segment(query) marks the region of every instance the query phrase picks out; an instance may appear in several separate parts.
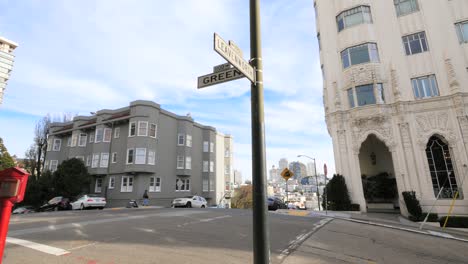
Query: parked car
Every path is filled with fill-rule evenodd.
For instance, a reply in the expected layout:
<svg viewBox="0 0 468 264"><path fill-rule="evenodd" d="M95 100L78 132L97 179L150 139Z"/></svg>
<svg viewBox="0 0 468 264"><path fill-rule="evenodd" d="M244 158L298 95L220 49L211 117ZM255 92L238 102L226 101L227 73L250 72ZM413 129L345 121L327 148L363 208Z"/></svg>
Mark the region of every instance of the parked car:
<svg viewBox="0 0 468 264"><path fill-rule="evenodd" d="M267 200L268 210L286 209L287 209L287 205L279 198L275 197L268 197Z"/></svg>
<svg viewBox="0 0 468 264"><path fill-rule="evenodd" d="M32 206L22 206L17 208L12 211L12 214L23 214L32 213L36 212L36 209Z"/></svg>
<svg viewBox="0 0 468 264"><path fill-rule="evenodd" d="M43 212L46 211L52 211L67 210L71 210L72 208L70 202L70 200L71 199L60 196L58 196L53 198L39 208L39 211Z"/></svg>
<svg viewBox="0 0 468 264"><path fill-rule="evenodd" d="M172 201L172 207L185 207L189 208L193 207L198 208L206 208L207 206L207 201L203 197L195 195L196 196L187 196L183 198L177 198Z"/></svg>
<svg viewBox="0 0 468 264"><path fill-rule="evenodd" d="M92 194L85 194L80 196L73 202L71 204L73 210L82 210L90 208L94 208L103 209L106 205L106 200L105 198L98 195Z"/></svg>

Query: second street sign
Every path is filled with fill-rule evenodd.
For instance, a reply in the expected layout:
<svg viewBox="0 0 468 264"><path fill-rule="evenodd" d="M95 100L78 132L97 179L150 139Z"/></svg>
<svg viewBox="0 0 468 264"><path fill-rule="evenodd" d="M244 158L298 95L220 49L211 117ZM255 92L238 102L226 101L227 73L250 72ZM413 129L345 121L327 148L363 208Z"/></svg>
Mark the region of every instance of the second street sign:
<svg viewBox="0 0 468 264"><path fill-rule="evenodd" d="M247 77L250 81L255 82L255 76L253 67L246 61L240 55L237 50L236 50L223 40L218 34L214 33L214 50L224 58Z"/></svg>
<svg viewBox="0 0 468 264"><path fill-rule="evenodd" d="M235 68L230 68L230 69L213 73L198 77L198 89L213 85L233 80L239 79L245 77L240 71Z"/></svg>

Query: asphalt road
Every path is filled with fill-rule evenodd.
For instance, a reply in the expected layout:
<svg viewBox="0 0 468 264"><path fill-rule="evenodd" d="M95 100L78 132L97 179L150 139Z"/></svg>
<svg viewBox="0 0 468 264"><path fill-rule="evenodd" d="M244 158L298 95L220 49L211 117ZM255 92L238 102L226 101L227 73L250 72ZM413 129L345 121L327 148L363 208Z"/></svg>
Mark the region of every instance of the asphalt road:
<svg viewBox="0 0 468 264"><path fill-rule="evenodd" d="M4 259L4 264L50 263L75 263L98 264L137 263L252 263L252 213L248 210L202 209L132 209L54 212L15 216L11 219ZM301 243L315 231L321 224L325 224L326 219L270 214L271 263L281 263Z"/></svg>

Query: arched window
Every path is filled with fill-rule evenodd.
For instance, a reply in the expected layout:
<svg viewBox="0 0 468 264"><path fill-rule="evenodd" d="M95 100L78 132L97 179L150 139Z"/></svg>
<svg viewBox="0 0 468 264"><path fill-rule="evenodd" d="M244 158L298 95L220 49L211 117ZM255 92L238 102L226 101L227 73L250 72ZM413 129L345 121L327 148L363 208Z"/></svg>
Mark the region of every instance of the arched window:
<svg viewBox="0 0 468 264"><path fill-rule="evenodd" d="M458 190L457 183L451 157L448 145L444 140L437 136L432 136L429 140L426 147L426 153L428 161L432 182L434 193L436 197L441 189L444 188L439 198L453 198Z"/></svg>

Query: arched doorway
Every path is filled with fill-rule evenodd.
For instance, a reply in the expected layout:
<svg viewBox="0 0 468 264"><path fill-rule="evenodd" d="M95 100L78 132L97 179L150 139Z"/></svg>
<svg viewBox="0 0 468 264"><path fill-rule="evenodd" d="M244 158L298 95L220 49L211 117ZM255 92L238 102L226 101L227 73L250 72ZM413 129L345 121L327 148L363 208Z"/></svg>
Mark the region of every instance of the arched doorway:
<svg viewBox="0 0 468 264"><path fill-rule="evenodd" d="M451 153L450 152L448 143L442 136L434 135L430 137L426 146L426 152L433 189L435 197L437 197L441 189L442 191L438 198L443 199L449 199L454 197L456 192L459 191ZM457 198L461 198L461 193L459 193Z"/></svg>
<svg viewBox="0 0 468 264"><path fill-rule="evenodd" d="M363 189L368 211L373 212L400 212L394 209L399 209L398 194L394 170L393 164L392 155L385 143L383 142L373 134L370 134L367 138L361 145L359 156L359 162L361 174Z"/></svg>

